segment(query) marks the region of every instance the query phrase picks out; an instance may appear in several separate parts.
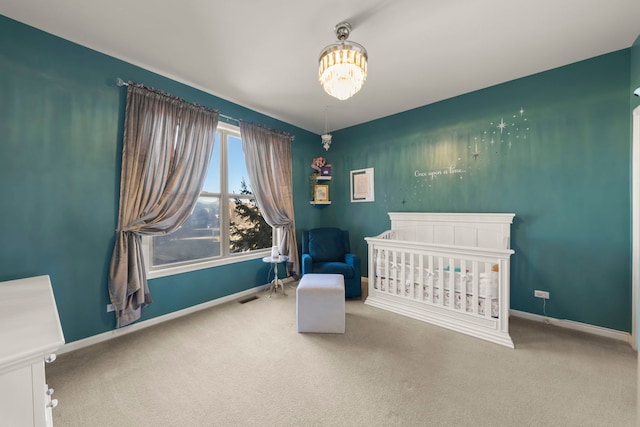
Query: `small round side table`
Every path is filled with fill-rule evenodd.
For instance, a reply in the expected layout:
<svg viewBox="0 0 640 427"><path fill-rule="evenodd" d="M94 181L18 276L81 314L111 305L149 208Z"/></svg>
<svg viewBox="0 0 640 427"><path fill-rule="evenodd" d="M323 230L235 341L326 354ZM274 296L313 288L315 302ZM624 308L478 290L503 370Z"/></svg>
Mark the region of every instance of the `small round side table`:
<svg viewBox="0 0 640 427"><path fill-rule="evenodd" d="M281 279L278 278L278 264L288 261L289 257L287 256L279 255L281 256L273 257L270 256L262 258L262 262L269 263L273 266L274 272L274 278L271 283L269 290L270 293L269 298L275 291L276 293L279 286L282 290L283 295L287 295L284 288L284 285Z"/></svg>

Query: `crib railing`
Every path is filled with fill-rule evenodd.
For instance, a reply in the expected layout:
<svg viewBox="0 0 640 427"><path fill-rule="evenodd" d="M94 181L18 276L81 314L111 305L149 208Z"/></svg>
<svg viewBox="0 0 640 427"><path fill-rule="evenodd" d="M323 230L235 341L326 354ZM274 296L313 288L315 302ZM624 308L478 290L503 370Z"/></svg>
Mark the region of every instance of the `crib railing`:
<svg viewBox="0 0 640 427"><path fill-rule="evenodd" d="M501 331L508 332L510 257L514 250L429 244L397 240L392 229L378 236L366 238L369 253L368 260L369 298L383 300L386 305L390 297L416 305L428 305L447 312L493 321L484 323Z"/></svg>

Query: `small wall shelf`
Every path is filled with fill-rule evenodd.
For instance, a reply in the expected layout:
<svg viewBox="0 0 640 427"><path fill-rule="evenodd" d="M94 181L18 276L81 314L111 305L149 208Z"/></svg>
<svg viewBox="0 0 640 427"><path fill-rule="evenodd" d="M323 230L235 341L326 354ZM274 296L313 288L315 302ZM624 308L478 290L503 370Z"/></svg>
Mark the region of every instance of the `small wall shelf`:
<svg viewBox="0 0 640 427"><path fill-rule="evenodd" d="M332 178L332 170L331 165L325 165L325 160L322 156L317 158L313 159L311 167L316 170L310 177L311 193L312 191L310 205L317 206L323 207L331 204L329 193L329 182Z"/></svg>

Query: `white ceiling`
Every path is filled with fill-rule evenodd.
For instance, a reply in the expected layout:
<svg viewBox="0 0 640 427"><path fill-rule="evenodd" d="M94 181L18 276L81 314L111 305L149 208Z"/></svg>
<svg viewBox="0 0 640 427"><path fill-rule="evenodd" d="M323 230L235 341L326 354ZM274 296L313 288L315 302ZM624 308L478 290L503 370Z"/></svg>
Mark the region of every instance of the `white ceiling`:
<svg viewBox="0 0 640 427"><path fill-rule="evenodd" d="M631 46L640 32L640 0L327 0L310 2L299 0L234 0L227 1L203 0L0 0L0 13L11 18L187 84L233 102L319 134L324 132L326 109L330 131L361 123L546 70ZM351 99L339 101L325 94L317 80L317 60L321 49L335 41L334 26L345 19L353 26L350 39L363 45L369 53L369 75L363 89Z"/></svg>

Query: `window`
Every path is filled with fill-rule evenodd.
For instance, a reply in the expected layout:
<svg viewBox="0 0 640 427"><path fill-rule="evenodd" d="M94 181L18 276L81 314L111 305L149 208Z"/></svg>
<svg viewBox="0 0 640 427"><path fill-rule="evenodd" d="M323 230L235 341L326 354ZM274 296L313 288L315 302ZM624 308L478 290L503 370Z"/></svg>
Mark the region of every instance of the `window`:
<svg viewBox="0 0 640 427"><path fill-rule="evenodd" d="M239 128L223 123L219 123L213 152L202 192L190 216L184 224L173 233L164 236L144 237L143 242L149 278L165 276L268 255L273 239L273 230L263 219L249 184Z"/></svg>

